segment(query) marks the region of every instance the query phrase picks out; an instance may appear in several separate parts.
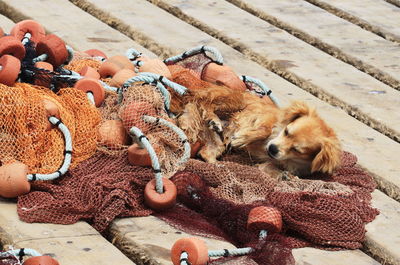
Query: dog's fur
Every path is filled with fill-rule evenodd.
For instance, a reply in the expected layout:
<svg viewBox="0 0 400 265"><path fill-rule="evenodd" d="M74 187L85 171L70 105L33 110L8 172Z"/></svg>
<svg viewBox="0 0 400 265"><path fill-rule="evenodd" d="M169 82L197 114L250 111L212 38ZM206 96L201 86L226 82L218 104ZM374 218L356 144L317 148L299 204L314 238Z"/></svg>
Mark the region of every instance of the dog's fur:
<svg viewBox="0 0 400 265"><path fill-rule="evenodd" d="M341 150L340 144L333 130L319 117L314 109L301 102L294 102L288 107L284 109L279 109L267 98L262 98L249 92L236 91L226 87L214 85L198 80L194 81L189 70L177 69L172 72L174 81L189 88L189 92L183 98L172 93L171 111L178 115L178 124L185 132L192 143L198 141L204 143L198 154L207 162L213 162L229 148L245 150L257 161L262 162L270 159L292 173L302 176L315 172L331 173L339 166Z"/></svg>

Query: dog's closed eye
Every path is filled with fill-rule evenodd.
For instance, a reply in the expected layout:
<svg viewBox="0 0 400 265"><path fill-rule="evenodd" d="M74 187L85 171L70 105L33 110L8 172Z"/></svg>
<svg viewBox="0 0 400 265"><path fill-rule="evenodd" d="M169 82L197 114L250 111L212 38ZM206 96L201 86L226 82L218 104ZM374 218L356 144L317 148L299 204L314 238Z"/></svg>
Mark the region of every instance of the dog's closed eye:
<svg viewBox="0 0 400 265"><path fill-rule="evenodd" d="M301 154L302 153L298 148L294 147L291 148L291 149L293 152Z"/></svg>

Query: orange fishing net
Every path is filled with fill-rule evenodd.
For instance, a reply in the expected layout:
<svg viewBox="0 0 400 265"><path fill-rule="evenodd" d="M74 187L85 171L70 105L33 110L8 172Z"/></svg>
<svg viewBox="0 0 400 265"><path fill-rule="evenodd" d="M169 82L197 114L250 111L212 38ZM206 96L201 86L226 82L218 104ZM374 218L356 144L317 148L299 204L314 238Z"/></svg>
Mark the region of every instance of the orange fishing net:
<svg viewBox="0 0 400 265"><path fill-rule="evenodd" d="M93 155L96 149L97 133L97 126L100 121L100 116L98 111L89 101L83 92L72 88L63 88L56 94L45 88L24 83L17 83L12 87L10 87L0 84L0 150L0 162L4 164L17 160L29 166L29 172L36 173L50 173L56 171L60 166L64 159L64 138L61 132L54 128L50 130L46 130L49 123L44 105L45 100L53 102L58 108L62 122L67 126L71 133L73 146L72 167Z"/></svg>

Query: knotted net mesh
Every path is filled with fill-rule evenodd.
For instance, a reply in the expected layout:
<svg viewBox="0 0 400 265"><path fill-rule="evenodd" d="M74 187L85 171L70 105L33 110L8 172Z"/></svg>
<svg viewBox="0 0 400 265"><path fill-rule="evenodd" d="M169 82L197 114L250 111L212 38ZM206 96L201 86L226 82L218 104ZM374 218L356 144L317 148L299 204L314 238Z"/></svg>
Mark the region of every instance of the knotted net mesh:
<svg viewBox="0 0 400 265"><path fill-rule="evenodd" d="M213 264L294 264L291 248L310 246L328 249L360 248L365 235L365 224L374 219L378 212L370 206L371 194L375 187L372 177L357 166L355 156L343 152L342 165L332 176L316 175L304 180L298 179L283 181L275 179L258 169L246 154L226 154L220 162L209 164L199 160L191 159L185 166L181 165L177 166L182 150L182 144L175 134L164 127L142 121L143 114L156 116L174 122L165 110L164 96L151 84L135 83L126 90L121 104L116 93L109 91L100 111L102 120L100 126L107 120L117 120L121 122L127 135L130 126L137 126L144 132L154 146L163 166L163 173L169 176L179 170L172 178L178 189L178 204L173 208L155 215L180 229L198 235L209 236L226 240L240 247L250 246L257 250L247 257L223 258L212 261ZM134 216L144 216L154 213L144 205L143 195L144 187L154 174L151 168L129 165L126 149L134 140L130 135L126 143L118 145L108 145L100 140L97 144L97 153L69 171L65 176L52 182L32 182L32 192L18 198L18 213L21 219L27 222L46 222L68 224L81 220L89 221L98 231L105 233L112 220L117 217ZM260 243L257 233L246 230L247 217L251 209L259 205L271 206L281 210L284 223L283 233L269 235L266 240ZM202 60L192 57L194 68L190 71L200 73L207 56L203 56ZM203 82L197 79L192 82ZM180 64L186 66L192 64Z"/></svg>
<svg viewBox="0 0 400 265"><path fill-rule="evenodd" d="M84 93L72 88L63 88L56 94L45 88L24 83L17 83L11 88L0 83L0 137L0 163L5 164L15 161L19 161L29 166L29 172L36 173L50 173L56 171L60 166L64 159L64 137L58 129L54 128L46 130L49 123L45 107L45 101L50 101L56 105L59 111L61 121L64 123L71 133L73 145L72 166L76 166L80 162L88 158L93 155L96 149L97 139L97 127L100 121L100 115L98 111L88 100Z"/></svg>

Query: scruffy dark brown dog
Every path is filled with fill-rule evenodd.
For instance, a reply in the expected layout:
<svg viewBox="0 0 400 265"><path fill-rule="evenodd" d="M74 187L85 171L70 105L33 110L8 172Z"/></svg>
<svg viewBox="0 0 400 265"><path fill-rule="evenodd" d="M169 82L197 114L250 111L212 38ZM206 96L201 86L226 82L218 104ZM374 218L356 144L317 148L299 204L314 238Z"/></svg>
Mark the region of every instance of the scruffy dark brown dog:
<svg viewBox="0 0 400 265"><path fill-rule="evenodd" d="M260 162L271 160L292 173L296 175L304 176L314 172L332 173L334 169L339 167L341 150L340 143L334 132L319 116L314 109L299 101L292 103L289 107L282 109L277 108L268 98L261 98L253 93L234 90L224 86L214 85L194 78L194 74L189 70L178 67L170 67L173 81L185 86L190 90L183 98L172 93L171 111L178 115L177 121L179 127L183 129L192 143L200 141L203 145L198 154L207 162L215 162L220 155L224 153L228 147L247 151L254 159Z"/></svg>

